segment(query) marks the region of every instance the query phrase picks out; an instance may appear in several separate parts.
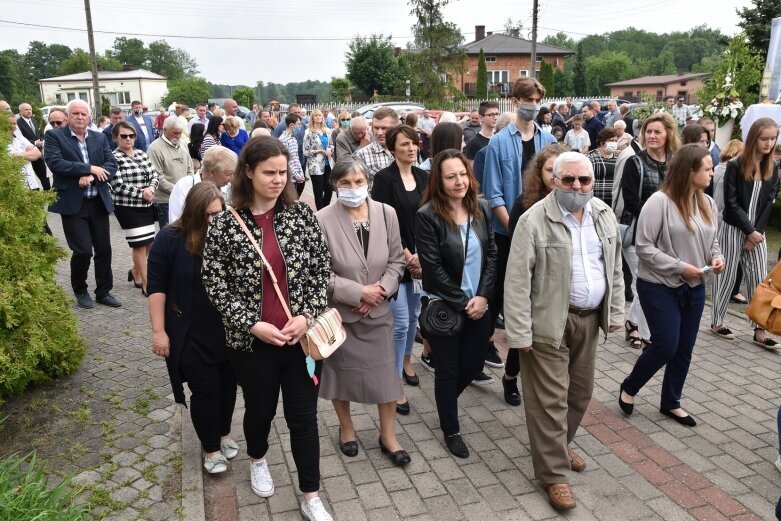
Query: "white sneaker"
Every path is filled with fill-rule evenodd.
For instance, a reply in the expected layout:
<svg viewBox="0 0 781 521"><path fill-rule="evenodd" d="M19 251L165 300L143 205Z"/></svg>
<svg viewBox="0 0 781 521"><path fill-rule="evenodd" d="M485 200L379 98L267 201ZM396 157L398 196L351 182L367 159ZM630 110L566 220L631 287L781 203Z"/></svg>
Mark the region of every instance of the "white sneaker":
<svg viewBox="0 0 781 521"><path fill-rule="evenodd" d="M333 521L332 516L328 513L319 497L315 497L307 501L302 499L301 506L301 512L304 517L310 521Z"/></svg>
<svg viewBox="0 0 781 521"><path fill-rule="evenodd" d="M216 455L211 457L205 458L204 463L204 467L207 472L211 474L215 474L225 472L227 469L227 461L225 457L221 454Z"/></svg>
<svg viewBox="0 0 781 521"><path fill-rule="evenodd" d="M254 493L261 497L271 497L274 493L274 484L265 458L255 462L251 462L250 468L251 478L251 486Z"/></svg>
<svg viewBox="0 0 781 521"><path fill-rule="evenodd" d="M222 440L220 444L222 454L228 459L232 459L238 455L239 448L235 441L229 438L228 439Z"/></svg>
<svg viewBox="0 0 781 521"><path fill-rule="evenodd" d="M781 455L780 453L777 459L776 458L775 464L776 468L781 472Z"/></svg>

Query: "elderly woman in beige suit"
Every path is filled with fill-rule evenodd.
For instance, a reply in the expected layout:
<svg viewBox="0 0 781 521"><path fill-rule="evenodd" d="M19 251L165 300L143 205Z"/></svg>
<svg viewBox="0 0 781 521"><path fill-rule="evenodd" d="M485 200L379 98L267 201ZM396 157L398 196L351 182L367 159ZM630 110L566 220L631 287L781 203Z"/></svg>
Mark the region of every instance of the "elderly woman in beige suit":
<svg viewBox="0 0 781 521"><path fill-rule="evenodd" d="M368 173L363 162L349 158L336 165L331 174L332 181L338 192L338 203L322 209L316 215L331 254L331 270L327 293L330 305L339 310L347 333L347 341L333 355L324 361L319 397L331 400L339 420L339 447L344 456L353 457L358 453L357 438L350 412L350 402L378 404L380 423L379 446L395 465L404 466L410 462L410 455L400 447L395 434L396 402L403 394L396 367L394 346L392 340L392 319L388 299L396 293L403 273L404 263L397 217L393 208L368 198Z"/></svg>

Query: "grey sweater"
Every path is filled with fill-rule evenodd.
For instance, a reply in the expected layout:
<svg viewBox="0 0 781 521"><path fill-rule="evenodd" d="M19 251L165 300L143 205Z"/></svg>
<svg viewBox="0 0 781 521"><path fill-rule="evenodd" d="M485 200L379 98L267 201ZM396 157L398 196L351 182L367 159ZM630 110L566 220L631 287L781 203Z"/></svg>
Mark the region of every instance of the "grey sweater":
<svg viewBox="0 0 781 521"><path fill-rule="evenodd" d="M155 199L157 203L168 203L170 196L172 190L177 181L186 175L194 175L192 160L187 147L181 144L177 147L172 146L164 137L162 137L152 142L146 153L159 174L159 184L155 193Z"/></svg>
<svg viewBox="0 0 781 521"><path fill-rule="evenodd" d="M699 268L710 265L715 258L723 258L716 235L718 210L714 201L706 194L706 199L711 208L712 223L708 223L697 209L692 219L693 230L689 231L675 204L667 195L661 192L656 192L644 204L639 217L635 236L636 250L639 259L637 277L648 282L663 284L672 288L678 287L686 283L693 287L703 284L704 279L686 280L681 276L687 264Z"/></svg>

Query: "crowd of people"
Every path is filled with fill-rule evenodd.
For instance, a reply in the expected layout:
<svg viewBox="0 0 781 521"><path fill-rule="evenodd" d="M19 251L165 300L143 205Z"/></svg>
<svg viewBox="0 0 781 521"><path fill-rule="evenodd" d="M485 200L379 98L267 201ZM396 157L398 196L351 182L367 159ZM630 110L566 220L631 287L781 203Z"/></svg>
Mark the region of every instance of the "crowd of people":
<svg viewBox="0 0 781 521"><path fill-rule="evenodd" d="M709 287L712 295L711 331L721 339L736 339L724 320L728 301L746 303L768 270L765 232L778 188L777 123L767 117L753 122L745 143L731 140L722 152L714 143L715 122L704 117L695 122L675 104L638 122L625 107L609 101L604 112L596 101L578 111L570 101L543 107L545 89L537 80L517 80L509 93L517 111L502 114L497 103L488 100L460 121L451 113L400 114L386 106L375 111L369 121L355 113L316 109L307 114L295 103L283 115L258 109L248 130L230 99L221 108L198 104L189 123L181 106L159 124L144 115L141 102L133 102L130 117L112 109L105 130L91 130L90 107L78 99L51 111L45 135L24 103L12 120L11 154L25 158L25 181L30 189L48 189L49 173L58 197L49 210L60 214L71 257L71 285L79 307L92 308L86 273L94 256L97 302L115 308L108 215L114 212L132 253L128 278L149 300L153 353L165 357L176 402L186 404L183 382L190 388L190 415L204 451L204 470L223 473L241 448L229 435L238 384L242 387L246 411L243 422L253 492L265 498L275 494L274 481L265 458L280 391L302 498L301 513L309 520L331 520L321 500L317 399L330 400L339 421L337 447L346 458L358 456L361 444L351 417L351 403L376 404L379 415L379 447L395 466L405 467L413 459L396 437L396 416L412 412L403 387L420 385L411 357L415 339L424 342L420 363L434 374L434 394L444 446L459 459L471 454L460 433L458 397L469 386L491 383L483 367L503 368L503 398L510 407L524 406L533 469L554 509L567 510L576 506L569 473L586 469L584 458L570 448L593 392L597 343L601 336L622 330L629 348L641 350L633 368L617 389L619 410L631 416L638 393L664 367L659 413L687 427L697 423L680 403ZM300 340L326 308L338 309L348 339L331 357L316 362ZM753 343L771 351L781 347L760 325L754 323ZM497 327L504 327L509 353L503 362L493 341ZM315 209L299 200L307 181L311 181Z"/></svg>

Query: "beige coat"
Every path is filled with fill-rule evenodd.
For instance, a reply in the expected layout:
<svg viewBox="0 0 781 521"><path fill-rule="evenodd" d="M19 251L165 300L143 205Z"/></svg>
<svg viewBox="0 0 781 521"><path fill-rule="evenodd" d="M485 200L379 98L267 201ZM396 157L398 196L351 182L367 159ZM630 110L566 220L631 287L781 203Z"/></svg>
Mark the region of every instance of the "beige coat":
<svg viewBox="0 0 781 521"><path fill-rule="evenodd" d="M568 315L571 277L572 239L555 196L551 193L524 213L517 224L512 240L505 280L504 316L508 346L512 348L526 348L537 342L560 348ZM621 258L621 245L615 217L611 208L599 199L593 198L591 202L593 219L603 250L607 288L600 315L600 324L606 336L609 325L623 324L625 300Z"/></svg>
<svg viewBox="0 0 781 521"><path fill-rule="evenodd" d="M343 322L350 323L360 320L362 316L351 310L360 305L363 286L379 282L389 295L395 295L405 266L400 237L398 220L393 207L368 199L369 207L369 236L368 257L365 256L350 216L344 206L338 202L320 210L316 215L331 255L331 269L327 292L329 305L336 308L342 316ZM380 317L390 312L389 302L385 300L375 307L368 315L372 318Z"/></svg>

